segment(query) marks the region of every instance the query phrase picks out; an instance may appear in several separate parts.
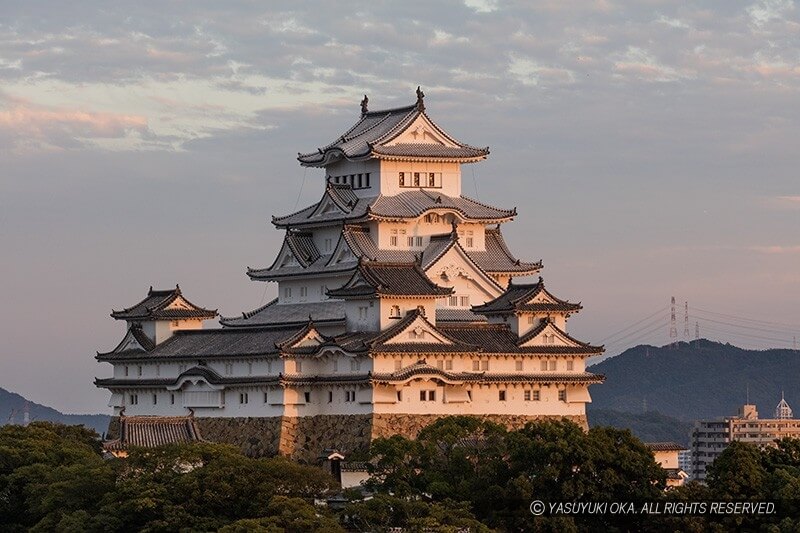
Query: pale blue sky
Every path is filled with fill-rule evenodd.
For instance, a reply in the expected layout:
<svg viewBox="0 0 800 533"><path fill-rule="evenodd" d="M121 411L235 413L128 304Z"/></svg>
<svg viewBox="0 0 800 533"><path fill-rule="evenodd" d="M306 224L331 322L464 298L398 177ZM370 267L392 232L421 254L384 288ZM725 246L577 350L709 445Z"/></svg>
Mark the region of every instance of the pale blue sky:
<svg viewBox="0 0 800 533"><path fill-rule="evenodd" d="M93 360L94 350L109 350L124 332L108 315L110 309L136 303L150 286L180 285L191 300L230 315L256 307L275 290L246 279L244 267L269 265L282 238L268 219L317 200L322 190L320 171L299 168L294 156L328 141L358 118L360 97L368 92L372 109L413 102L416 85L424 87L429 114L458 138L493 151L487 162L465 167L465 192L494 205L519 208L518 219L503 230L519 257L544 260L547 285L562 297L582 301L585 309L570 322L573 334L594 342L666 305L671 295L705 310L800 325L800 154L800 9L789 0L734 2L600 1L468 2L293 2L270 8L255 2L81 2L80 8L59 2L0 2L0 280L4 304L0 312L0 386L69 411L106 411L107 393L93 389L92 378L110 371ZM730 339L748 347L776 344L754 338ZM666 328L643 340L666 341Z"/></svg>

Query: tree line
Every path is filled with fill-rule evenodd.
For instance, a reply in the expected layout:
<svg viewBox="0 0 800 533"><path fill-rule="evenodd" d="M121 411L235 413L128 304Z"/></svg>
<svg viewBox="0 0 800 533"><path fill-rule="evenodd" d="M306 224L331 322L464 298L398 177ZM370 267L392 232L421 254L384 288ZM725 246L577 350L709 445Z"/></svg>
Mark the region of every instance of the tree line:
<svg viewBox="0 0 800 533"><path fill-rule="evenodd" d="M665 472L655 462L650 451L628 431L598 426L586 432L570 421L540 421L515 431L470 417L448 417L424 429L415 441L399 436L376 440L364 455L372 476L365 491L341 491L332 476L316 466L301 465L282 458L252 458L232 446L204 443L131 450L127 458L104 459L97 434L81 427L38 422L27 426L0 427L0 531L221 531L225 532L384 531L393 527L408 531L676 531L726 531L732 529L795 531L800 525L800 441L787 439L764 451L747 444L733 443L710 468L707 486L695 484L665 491ZM630 502L638 508L647 503L718 501L771 501L779 505L771 515L663 515L598 513L573 515L531 514L530 505L536 499L547 504L559 502ZM342 505L319 505L328 500Z"/></svg>

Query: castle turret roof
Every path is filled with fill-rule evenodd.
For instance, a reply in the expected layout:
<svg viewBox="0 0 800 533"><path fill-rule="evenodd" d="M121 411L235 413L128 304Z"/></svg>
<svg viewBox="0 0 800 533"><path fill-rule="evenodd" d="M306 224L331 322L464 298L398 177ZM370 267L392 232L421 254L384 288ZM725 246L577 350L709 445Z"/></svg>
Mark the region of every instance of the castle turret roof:
<svg viewBox="0 0 800 533"><path fill-rule="evenodd" d="M191 303L182 295L180 288L177 284L174 289L164 290L154 290L151 286L145 299L134 305L119 311L112 311L111 316L117 320L138 321L161 320L194 319L210 319L217 316L217 311L203 308Z"/></svg>

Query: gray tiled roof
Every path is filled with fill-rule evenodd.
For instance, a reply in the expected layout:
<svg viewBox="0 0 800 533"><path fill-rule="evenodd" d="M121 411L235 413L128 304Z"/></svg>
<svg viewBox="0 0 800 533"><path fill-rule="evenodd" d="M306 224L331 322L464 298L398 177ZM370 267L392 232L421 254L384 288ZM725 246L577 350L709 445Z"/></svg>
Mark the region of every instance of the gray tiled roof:
<svg viewBox="0 0 800 533"><path fill-rule="evenodd" d="M515 382L538 383L600 383L606 378L602 375L587 372L565 373L500 373L478 372L453 372L440 369L432 366L423 361L421 361L412 365L390 373L373 373L372 380L378 382L402 382L418 376L436 376L446 381L459 382Z"/></svg>
<svg viewBox="0 0 800 533"><path fill-rule="evenodd" d="M202 440L200 434L193 417L179 417L137 416L133 417L121 416L120 421L120 439L108 441L103 444L104 449L111 451L125 450L132 446L151 448L168 444L193 442Z"/></svg>
<svg viewBox="0 0 800 533"><path fill-rule="evenodd" d="M191 318L209 319L217 316L217 311L202 308L191 303L183 297L179 285L175 289L163 290L154 290L151 286L147 295L143 300L132 306L119 311L112 311L111 315L114 319L131 321L162 320L167 320ZM188 309L165 309L178 298L182 298L192 308Z"/></svg>
<svg viewBox="0 0 800 533"><path fill-rule="evenodd" d="M416 104L404 107L363 113L358 122L333 142L313 152L298 155L298 159L303 166L323 166L342 157L353 160L363 159L375 156L398 156L441 159L474 160L485 158L489 152L488 148L478 148L459 142L444 132L426 114L425 116L442 136L452 143L455 147L448 147L438 144L402 144L390 146L383 145L404 131L416 118L425 113L423 106Z"/></svg>
<svg viewBox="0 0 800 533"><path fill-rule="evenodd" d="M484 316L473 313L470 309L448 308L436 308L436 316L437 324L441 322L486 322L486 318Z"/></svg>
<svg viewBox="0 0 800 533"><path fill-rule="evenodd" d="M576 312L583 308L580 303L572 303L557 298L545 289L544 282L540 276L538 283L528 284L515 284L511 281L503 294L485 304L473 307L474 312L482 314L505 314L517 311L568 312ZM526 303L542 292L555 301L551 303L535 303L531 304Z"/></svg>
<svg viewBox="0 0 800 533"><path fill-rule="evenodd" d="M224 326L232 328L268 326L273 325L295 326L302 327L308 322L310 316L316 323L345 322L344 302L333 300L329 301L291 304L280 304L276 298L264 306L255 310L243 313L241 317L222 317L219 322Z"/></svg>
<svg viewBox="0 0 800 533"><path fill-rule="evenodd" d="M516 216L516 209L506 210L487 205L465 196L452 197L442 194L438 194L424 189L405 192L391 196L377 196L368 208L369 214L375 217L396 219L401 218L417 218L427 212L434 210L449 210L458 212L464 219L475 220L505 220Z"/></svg>
<svg viewBox="0 0 800 533"><path fill-rule="evenodd" d="M687 449L686 446L681 445L674 442L646 442L645 444L650 450L655 451L683 451Z"/></svg>
<svg viewBox="0 0 800 533"><path fill-rule="evenodd" d="M492 273L504 273L531 274L539 271L542 267L542 261L533 263L529 262L523 262L515 257L508 248L502 235L500 228L487 228L485 239L485 251L466 251L470 256L484 271Z"/></svg>
<svg viewBox="0 0 800 533"><path fill-rule="evenodd" d="M329 290L328 294L334 298L346 298L381 295L402 296L445 296L452 293L453 289L440 286L431 281L417 263L387 263L362 260L353 276L343 287Z"/></svg>
<svg viewBox="0 0 800 533"><path fill-rule="evenodd" d="M319 202L289 215L273 217L273 224L279 227L298 227L318 225L328 225L332 223L362 220L372 217L388 219L412 219L417 218L430 211L443 210L455 211L465 219L469 220L494 222L508 220L516 216L516 209L502 209L485 204L464 196L452 197L423 190L413 190L390 196L380 195L375 197L359 198L349 209L337 210L322 214L316 213Z"/></svg>
<svg viewBox="0 0 800 533"><path fill-rule="evenodd" d="M271 281L289 277L317 274L323 273L328 274L342 273L343 274L351 273L358 265L357 258L354 258L350 261L329 265L332 254L326 254L319 257L314 261L306 266L298 265L275 268L275 264L267 268L257 269L247 268L247 274L252 280L265 281Z"/></svg>
<svg viewBox="0 0 800 533"><path fill-rule="evenodd" d="M574 354L579 355L602 353L602 347L593 346L576 340L562 332L566 337L574 341L578 346L574 347L566 346L535 346L525 347L519 346L530 334L520 339L510 328L507 324L486 324L474 323L470 324L444 323L437 325L437 329L451 337L465 343L480 346L482 351L486 353L526 353L564 355Z"/></svg>

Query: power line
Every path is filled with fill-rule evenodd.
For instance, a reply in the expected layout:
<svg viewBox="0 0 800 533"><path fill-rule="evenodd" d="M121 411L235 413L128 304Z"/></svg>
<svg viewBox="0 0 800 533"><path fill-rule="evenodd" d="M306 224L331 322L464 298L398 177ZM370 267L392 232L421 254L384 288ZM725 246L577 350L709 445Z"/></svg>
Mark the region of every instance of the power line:
<svg viewBox="0 0 800 533"><path fill-rule="evenodd" d="M651 319L644 323L637 329L629 332L622 336L617 337L609 341L608 344L613 345L622 343L624 340L629 338L638 334L646 329L651 328L654 324L658 327L663 327L666 321L666 315L660 315L662 316L651 317Z"/></svg>
<svg viewBox="0 0 800 533"><path fill-rule="evenodd" d="M784 338L767 337L748 333L736 332L730 331L723 329L706 325L705 324L704 329L732 336L742 337L756 339L766 340L785 343L792 344L791 340Z"/></svg>
<svg viewBox="0 0 800 533"><path fill-rule="evenodd" d="M767 333L788 334L789 332L782 330L777 330L766 328L750 326L717 320L700 316L698 318L705 321L714 323L719 324L727 325L739 328L747 329Z"/></svg>
<svg viewBox="0 0 800 533"><path fill-rule="evenodd" d="M700 309L701 308L692 307L691 309L694 311L699 312L745 321L751 323L758 323L776 326L780 326L796 330L800 329L800 325L796 324L790 324L782 323L771 321L767 321L743 317L735 315L726 314L717 312Z"/></svg>
<svg viewBox="0 0 800 533"><path fill-rule="evenodd" d="M630 329L655 316L660 313L665 312L667 308L666 306L659 309L653 313L634 323L610 335L605 338L600 340L600 343L603 343Z"/></svg>
<svg viewBox="0 0 800 533"><path fill-rule="evenodd" d="M647 337L660 330L664 327L664 322L659 323L655 324L655 327L651 327L646 331L642 332L637 336L632 338L625 341L617 341L609 345L608 351L612 351L611 345L614 351L624 346L629 346Z"/></svg>

